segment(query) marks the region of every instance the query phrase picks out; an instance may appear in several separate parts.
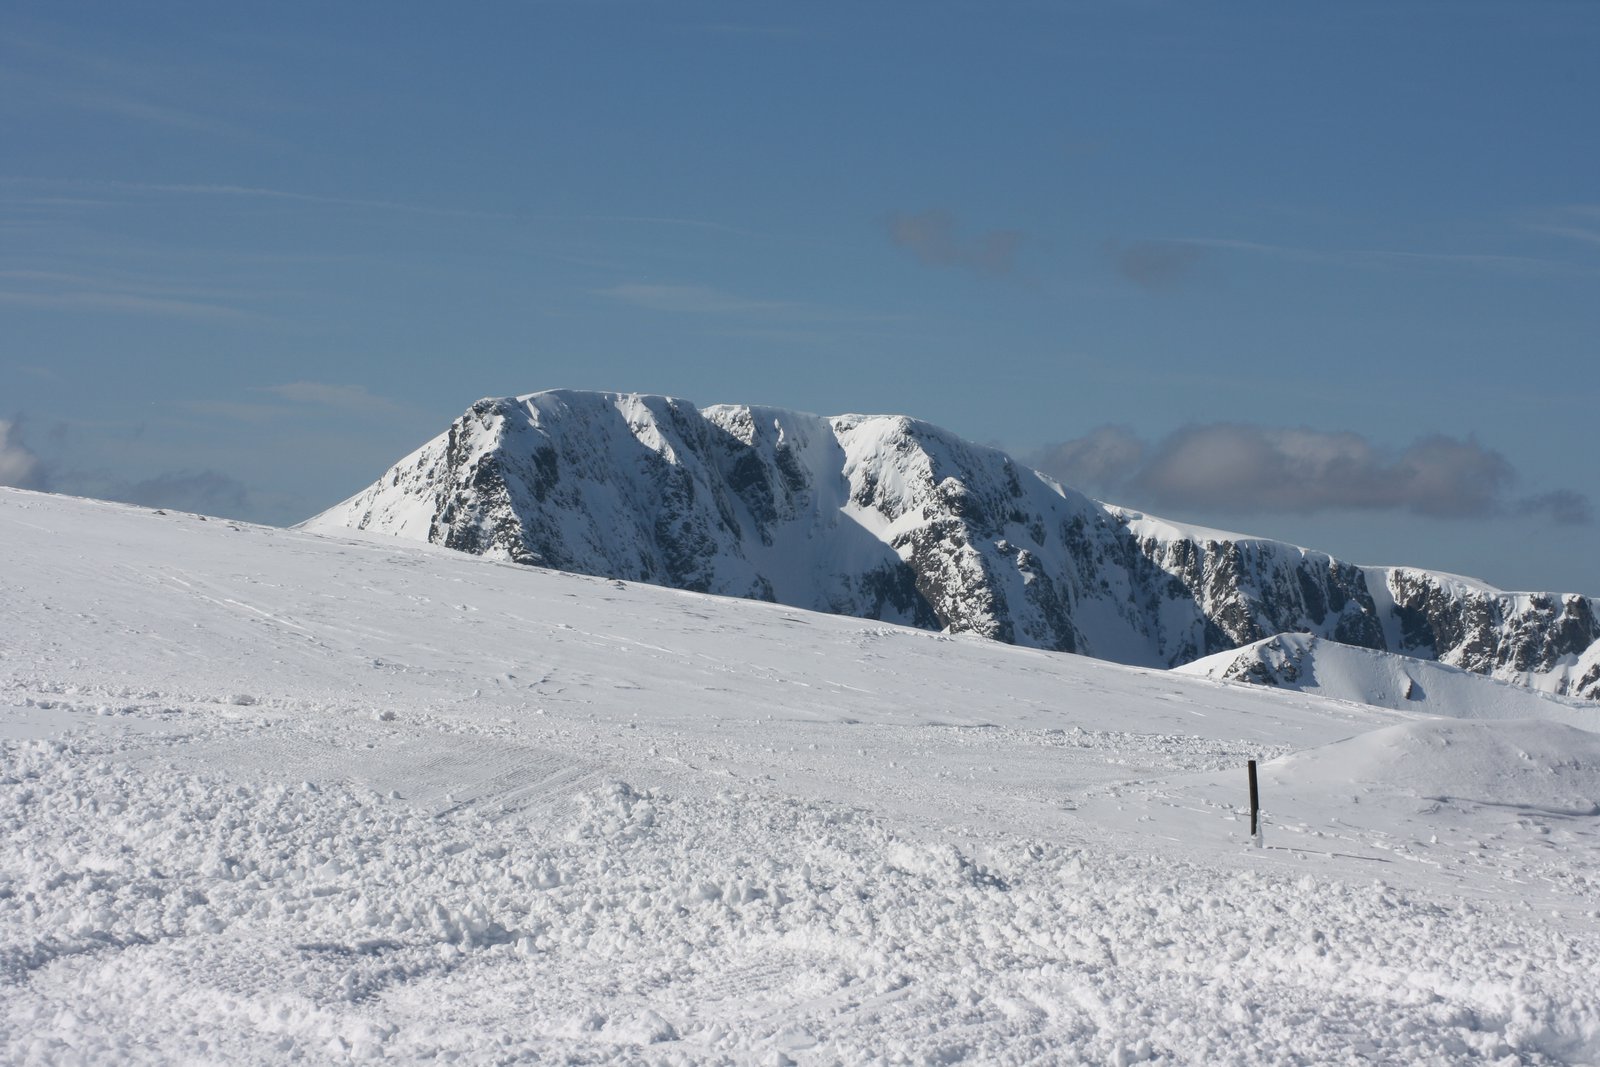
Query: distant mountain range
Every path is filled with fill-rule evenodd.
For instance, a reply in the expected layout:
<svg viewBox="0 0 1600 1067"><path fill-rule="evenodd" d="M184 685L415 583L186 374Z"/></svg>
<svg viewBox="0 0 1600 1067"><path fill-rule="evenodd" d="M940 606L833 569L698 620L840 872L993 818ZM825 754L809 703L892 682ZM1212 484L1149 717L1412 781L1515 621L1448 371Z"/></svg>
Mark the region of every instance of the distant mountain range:
<svg viewBox="0 0 1600 1067"><path fill-rule="evenodd" d="M1093 500L991 449L905 416L817 416L770 408L727 405L704 407L660 395L554 391L477 402L442 434L396 464L369 488L302 525L324 533L359 528L509 561L851 615L1156 667L1175 667L1288 632L1306 633L1347 645L1429 659L1558 695L1600 700L1600 625L1593 600L1574 594L1504 592L1472 580L1418 569L1357 566L1286 543L1182 525Z"/></svg>

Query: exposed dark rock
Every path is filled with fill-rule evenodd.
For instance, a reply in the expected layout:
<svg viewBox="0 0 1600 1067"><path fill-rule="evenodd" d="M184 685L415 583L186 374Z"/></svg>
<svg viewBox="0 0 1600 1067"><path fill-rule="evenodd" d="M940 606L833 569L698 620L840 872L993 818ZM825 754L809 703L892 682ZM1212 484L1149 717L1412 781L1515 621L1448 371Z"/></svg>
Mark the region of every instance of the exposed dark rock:
<svg viewBox="0 0 1600 1067"><path fill-rule="evenodd" d="M443 434L355 498L307 523L313 527L364 526L509 561L758 599L1154 666L1174 666L1284 632L1303 632L1365 648L1399 652L1580 696L1600 699L1600 626L1593 602L1578 596L1509 593L1423 571L1358 567L1287 544L1184 528L1098 503L1020 466L1003 454L904 417L817 417L763 408L694 406L671 398L561 391L477 402Z"/></svg>

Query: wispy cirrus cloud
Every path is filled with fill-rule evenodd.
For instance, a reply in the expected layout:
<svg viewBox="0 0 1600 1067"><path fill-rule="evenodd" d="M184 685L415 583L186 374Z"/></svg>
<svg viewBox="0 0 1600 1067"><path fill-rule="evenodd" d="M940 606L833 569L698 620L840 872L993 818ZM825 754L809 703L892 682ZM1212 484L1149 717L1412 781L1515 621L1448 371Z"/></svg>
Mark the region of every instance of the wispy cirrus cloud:
<svg viewBox="0 0 1600 1067"><path fill-rule="evenodd" d="M581 214L572 216L535 216L536 221L553 222L569 221L574 222L693 229L735 237L764 241L785 240L793 239L766 232L729 225L718 221L684 217L662 216Z"/></svg>
<svg viewBox="0 0 1600 1067"><path fill-rule="evenodd" d="M1198 256L1210 251L1259 256L1299 263L1392 268L1400 266L1477 269L1513 273L1593 273L1588 267L1556 259L1493 253L1465 252L1440 252L1371 248L1318 248L1277 244L1230 238L1176 238L1157 241L1135 242L1126 247L1148 246L1158 254L1158 259L1173 260L1182 256L1181 249L1192 249Z"/></svg>
<svg viewBox="0 0 1600 1067"><path fill-rule="evenodd" d="M698 285L644 284L622 284L592 291L596 295L648 310L695 315L793 313L805 310L803 305L793 302L742 297L714 287Z"/></svg>
<svg viewBox="0 0 1600 1067"><path fill-rule="evenodd" d="M817 237L761 231L709 219L676 216L584 213L561 215L490 211L453 205L341 195L234 183L150 182L11 174L0 176L0 184L28 191L31 195L11 197L7 202L20 206L68 208L110 208L136 197L166 197L255 200L449 218L513 221L534 224L568 224L683 229L754 241L809 244L823 243Z"/></svg>
<svg viewBox="0 0 1600 1067"><path fill-rule="evenodd" d="M0 269L0 283L71 289L96 289L136 293L141 295L199 299L228 299L245 297L246 293L240 289L198 285L181 281L170 280L135 271L121 270L107 270L96 273L24 268Z"/></svg>
<svg viewBox="0 0 1600 1067"><path fill-rule="evenodd" d="M265 321L268 316L224 302L245 294L108 272L99 274L33 269L0 269L0 305L47 311L93 312L207 321Z"/></svg>
<svg viewBox="0 0 1600 1067"><path fill-rule="evenodd" d="M372 392L364 386L299 380L287 383L255 387L247 393L266 397L260 400L234 398L185 401L182 406L193 413L257 424L321 417L329 412L357 416L378 416L402 413L410 409L398 400Z"/></svg>
<svg viewBox="0 0 1600 1067"><path fill-rule="evenodd" d="M1118 495L1156 507L1234 511L1241 514L1340 511L1396 511L1443 519L1476 519L1518 512L1541 514L1560 524L1588 524L1593 518L1590 500L1568 488L1527 496L1515 495L1518 473L1502 455L1473 439L1431 434L1397 449L1385 448L1357 434L1220 422L1188 426L1152 443L1125 426L1101 426L1083 436L1041 448L1029 458L1038 468L1070 485L1102 495Z"/></svg>
<svg viewBox="0 0 1600 1067"><path fill-rule="evenodd" d="M1565 206L1551 213L1542 221L1530 223L1529 228L1535 231L1591 245L1600 245L1600 205L1575 204Z"/></svg>
<svg viewBox="0 0 1600 1067"><path fill-rule="evenodd" d="M295 416L301 410L281 402L220 399L201 399L178 402L178 407L196 415L237 421L242 423L263 424L281 421Z"/></svg>
<svg viewBox="0 0 1600 1067"><path fill-rule="evenodd" d="M137 99L114 92L59 91L53 94L58 101L82 110L95 112L143 123L153 124L181 131L255 142L260 139L254 133L233 122L185 109Z"/></svg>
<svg viewBox="0 0 1600 1067"><path fill-rule="evenodd" d="M152 183L102 179L56 178L19 175L0 176L0 181L10 185L72 190L94 193L119 193L133 195L250 199L450 217L494 219L508 219L515 216L444 205L432 205L381 199L329 195L268 187L223 183Z"/></svg>
<svg viewBox="0 0 1600 1067"><path fill-rule="evenodd" d="M0 304L43 310L88 311L131 314L195 320L259 320L264 317L252 312L210 303L125 293L85 291L69 292L41 292L0 290Z"/></svg>
<svg viewBox="0 0 1600 1067"><path fill-rule="evenodd" d="M858 338L862 332L896 327L907 321L905 316L830 306L801 301L749 297L712 286L693 284L626 283L590 291L592 295L647 311L705 319L705 334L712 336L758 337L772 340L839 340L841 329Z"/></svg>
<svg viewBox="0 0 1600 1067"><path fill-rule="evenodd" d="M186 68L153 56L141 62L123 57L115 59L85 49L64 47L40 37L0 32L0 85L5 85L7 97L34 107L55 106L170 130L261 144L268 140L235 119L195 108L192 101L218 98L215 88L225 80L220 71Z"/></svg>
<svg viewBox="0 0 1600 1067"><path fill-rule="evenodd" d="M991 276L1006 275L1013 271L1018 252L1026 237L1020 230L1004 229L969 235L963 232L952 214L942 209L930 209L916 213L894 213L887 219L887 235L892 244L911 253L920 261L928 265L956 267Z"/></svg>
<svg viewBox="0 0 1600 1067"><path fill-rule="evenodd" d="M394 413L404 410L404 406L391 398L374 393L361 385L342 385L303 380L283 384L261 387L261 391L297 404L310 405L361 413Z"/></svg>

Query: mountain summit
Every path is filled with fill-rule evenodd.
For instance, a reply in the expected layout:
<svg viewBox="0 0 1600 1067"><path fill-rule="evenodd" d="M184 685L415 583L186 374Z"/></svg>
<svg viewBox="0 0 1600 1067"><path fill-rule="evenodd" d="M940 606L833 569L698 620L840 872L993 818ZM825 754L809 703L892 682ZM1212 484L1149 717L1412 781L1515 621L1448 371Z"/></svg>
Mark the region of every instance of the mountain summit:
<svg viewBox="0 0 1600 1067"><path fill-rule="evenodd" d="M1562 695L1600 699L1600 626L1593 601L1578 595L1503 592L1473 580L1408 568L1359 567L1290 544L1177 524L1095 501L991 449L903 416L819 416L731 404L704 407L662 396L557 390L477 402L442 434L397 463L372 486L302 525L322 533L360 528L503 560L938 629L1145 666L1169 668L1286 632L1303 632L1351 645L1429 659Z"/></svg>

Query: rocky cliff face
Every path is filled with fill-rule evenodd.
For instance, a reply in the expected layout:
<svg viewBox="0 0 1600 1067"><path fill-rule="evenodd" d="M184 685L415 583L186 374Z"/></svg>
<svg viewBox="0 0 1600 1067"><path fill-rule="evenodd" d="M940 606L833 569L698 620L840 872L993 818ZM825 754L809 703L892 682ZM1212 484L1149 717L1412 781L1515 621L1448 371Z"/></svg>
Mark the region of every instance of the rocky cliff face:
<svg viewBox="0 0 1600 1067"><path fill-rule="evenodd" d="M938 629L1143 665L1169 667L1292 630L1362 647L1405 652L1556 692L1600 698L1600 631L1592 602L1576 595L1512 594L1431 572L1356 567L1296 546L1178 525L1093 501L992 450L905 417L820 417L764 408L695 405L660 396L555 391L479 402L440 436L397 464L369 489L304 524L319 531L364 528L506 560Z"/></svg>
<svg viewBox="0 0 1600 1067"><path fill-rule="evenodd" d="M1476 673L1521 682L1557 694L1600 700L1600 625L1593 600L1576 594L1508 593L1461 579L1408 568L1394 568L1375 572L1385 587L1392 650L1411 656L1437 660Z"/></svg>
<svg viewBox="0 0 1600 1067"><path fill-rule="evenodd" d="M1303 633L1285 633L1175 668L1179 673L1310 693L1329 698L1437 716L1480 719L1527 718L1563 721L1589 729L1600 729L1600 704L1572 700L1435 661L1347 645Z"/></svg>

